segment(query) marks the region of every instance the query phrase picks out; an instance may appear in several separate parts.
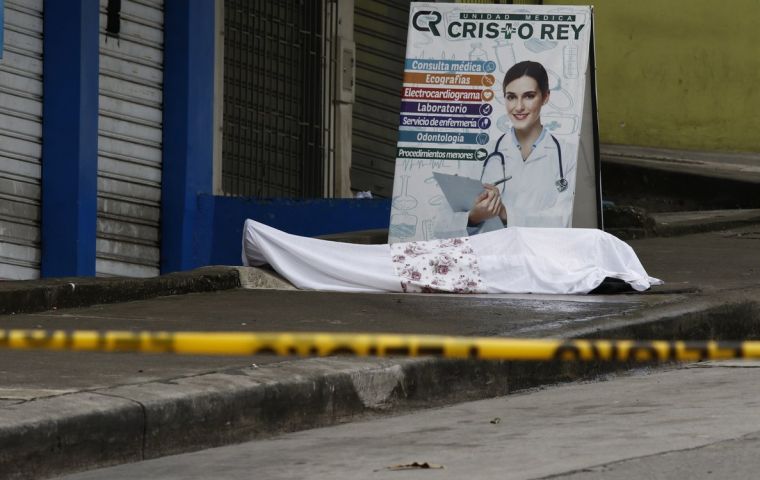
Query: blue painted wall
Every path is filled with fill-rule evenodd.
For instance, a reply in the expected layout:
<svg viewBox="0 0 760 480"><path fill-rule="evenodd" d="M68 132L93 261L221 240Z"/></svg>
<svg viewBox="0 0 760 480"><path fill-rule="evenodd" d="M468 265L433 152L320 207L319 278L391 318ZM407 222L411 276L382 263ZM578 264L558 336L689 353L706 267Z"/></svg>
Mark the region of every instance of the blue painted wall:
<svg viewBox="0 0 760 480"><path fill-rule="evenodd" d="M95 275L97 208L97 168L99 8L98 3L88 0L44 0L43 124L42 163L42 210L41 229L42 245L41 276L46 277L69 276L91 276Z"/></svg>
<svg viewBox="0 0 760 480"><path fill-rule="evenodd" d="M215 265L241 265L241 252L242 230L244 221L249 218L289 233L307 236L315 236L361 230L387 228L389 223L391 202L385 199L326 199L298 200L278 199L264 200L206 195L200 195L199 200L199 213L204 217L201 221L210 227L208 241L210 245L207 263Z"/></svg>
<svg viewBox="0 0 760 480"><path fill-rule="evenodd" d="M198 195L213 193L213 121L215 14L214 0L165 0L164 50L164 105L161 234L161 272L165 273L195 268L207 264L209 244L208 226L199 210Z"/></svg>

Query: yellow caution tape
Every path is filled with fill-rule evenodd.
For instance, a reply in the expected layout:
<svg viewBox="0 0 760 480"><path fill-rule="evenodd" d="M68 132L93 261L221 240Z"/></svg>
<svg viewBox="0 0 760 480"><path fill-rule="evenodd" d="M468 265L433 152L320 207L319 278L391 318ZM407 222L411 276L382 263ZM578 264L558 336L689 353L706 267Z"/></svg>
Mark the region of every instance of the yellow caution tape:
<svg viewBox="0 0 760 480"><path fill-rule="evenodd" d="M288 333L276 332L254 333L228 332L169 332L9 330L0 330L0 348L114 352L166 353L182 354L244 356L259 354L269 354L285 356L321 356L344 355L367 356L430 356L460 359L547 361L553 360L568 361L694 361L710 359L760 358L760 342L676 341L589 340L523 339L506 338L354 333Z"/></svg>

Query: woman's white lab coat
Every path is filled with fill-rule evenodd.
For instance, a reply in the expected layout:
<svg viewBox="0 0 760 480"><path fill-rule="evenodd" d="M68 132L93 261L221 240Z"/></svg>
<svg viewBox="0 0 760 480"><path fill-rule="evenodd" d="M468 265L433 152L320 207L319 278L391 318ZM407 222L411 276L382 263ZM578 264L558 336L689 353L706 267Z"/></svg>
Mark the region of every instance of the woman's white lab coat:
<svg viewBox="0 0 760 480"><path fill-rule="evenodd" d="M513 132L509 131L500 142L499 149L505 157L505 166L503 171L499 156L491 157L483 173L483 183L493 183L507 175L513 177L504 184L502 199L507 211L507 226L534 227L571 227L575 186L577 149L557 138L562 152L562 165L567 187L564 191L559 191L556 182L561 178L558 158L557 145L547 130L540 138L535 147L527 159L523 160ZM458 231L462 235L481 233L502 227L499 221L488 221L483 225L475 227L467 227L468 212L449 212L450 218L446 219L446 213L442 212L436 220L436 235L440 238L450 237Z"/></svg>

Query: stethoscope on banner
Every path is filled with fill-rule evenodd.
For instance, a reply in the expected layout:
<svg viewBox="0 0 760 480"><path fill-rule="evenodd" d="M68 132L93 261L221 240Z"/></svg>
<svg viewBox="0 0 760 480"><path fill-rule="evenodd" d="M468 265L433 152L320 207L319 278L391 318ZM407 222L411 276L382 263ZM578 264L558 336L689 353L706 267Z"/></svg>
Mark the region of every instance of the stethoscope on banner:
<svg viewBox="0 0 760 480"><path fill-rule="evenodd" d="M482 182L486 167L489 161L493 157L499 157L503 172L503 177L506 178L505 156L500 150L500 143L507 134L502 134L497 141L493 152L492 152L484 159L480 177L480 181ZM559 193L564 192L568 187L568 182L564 176L562 160L562 152L558 140L551 133L550 136L556 145L558 158L558 162L560 178L554 183ZM505 189L505 182L502 182L501 191L503 195Z"/></svg>

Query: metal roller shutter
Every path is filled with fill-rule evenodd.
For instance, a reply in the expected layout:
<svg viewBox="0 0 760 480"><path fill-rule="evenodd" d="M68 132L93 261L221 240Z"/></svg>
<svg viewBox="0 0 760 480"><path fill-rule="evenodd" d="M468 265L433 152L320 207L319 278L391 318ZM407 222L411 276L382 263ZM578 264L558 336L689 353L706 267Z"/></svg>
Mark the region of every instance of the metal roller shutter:
<svg viewBox="0 0 760 480"><path fill-rule="evenodd" d="M224 118L222 156L222 188L225 194L264 197L322 197L330 181L325 181L325 172L331 164L335 140L328 133L334 119L332 110L334 89L329 87L334 78L334 42L337 26L334 0L311 0L296 2L289 0L226 0L224 4Z"/></svg>
<svg viewBox="0 0 760 480"><path fill-rule="evenodd" d="M410 2L403 0L356 0L355 13L356 71L356 90L353 119L351 185L354 190L370 190L377 196L388 197L392 195L403 71L403 66L406 50L407 27Z"/></svg>
<svg viewBox="0 0 760 480"><path fill-rule="evenodd" d="M119 38L106 35L107 0L101 0L100 40L98 171L98 206L96 275L101 276L121 276L146 277L159 275L160 248L159 225L161 192L162 142L163 26L163 0L129 0L121 2Z"/></svg>
<svg viewBox="0 0 760 480"><path fill-rule="evenodd" d="M0 279L31 279L39 277L40 263L40 223L42 108L43 0L6 0L4 15L4 52L0 64Z"/></svg>

